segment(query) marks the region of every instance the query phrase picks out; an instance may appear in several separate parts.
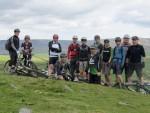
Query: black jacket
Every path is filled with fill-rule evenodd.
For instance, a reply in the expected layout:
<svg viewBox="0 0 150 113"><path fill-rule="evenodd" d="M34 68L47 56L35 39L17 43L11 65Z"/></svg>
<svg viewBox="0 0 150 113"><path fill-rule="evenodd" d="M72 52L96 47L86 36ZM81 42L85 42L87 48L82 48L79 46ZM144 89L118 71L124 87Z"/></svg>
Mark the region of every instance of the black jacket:
<svg viewBox="0 0 150 113"><path fill-rule="evenodd" d="M140 63L141 62L141 58L147 56L145 55L145 51L143 47L144 46L137 44L139 45L134 45L130 46L127 53L127 57L129 60L129 62L134 63Z"/></svg>
<svg viewBox="0 0 150 113"><path fill-rule="evenodd" d="M88 61L90 56L90 48L86 45L81 45L79 49L79 61Z"/></svg>
<svg viewBox="0 0 150 113"><path fill-rule="evenodd" d="M19 50L20 42L19 37L15 35L10 38L12 38L11 42L11 46L10 51L15 51Z"/></svg>

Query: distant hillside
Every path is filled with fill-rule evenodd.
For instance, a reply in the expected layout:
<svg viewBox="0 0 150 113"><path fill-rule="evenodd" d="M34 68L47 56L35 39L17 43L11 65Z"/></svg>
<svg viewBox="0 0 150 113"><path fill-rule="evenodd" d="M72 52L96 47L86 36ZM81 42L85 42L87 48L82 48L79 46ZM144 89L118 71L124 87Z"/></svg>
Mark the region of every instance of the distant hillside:
<svg viewBox="0 0 150 113"><path fill-rule="evenodd" d="M45 54L49 53L48 52L48 44L49 40L45 40L39 39L41 40L32 40L33 45L34 49L34 53ZM68 40L61 40L60 42L62 46L63 50L63 52L66 52L69 44L72 42ZM141 39L141 43L145 46L144 47L146 50L147 52L150 48L150 39ZM4 46L6 41L4 40L0 40L0 54L7 54L9 53L5 50ZM114 46L114 39L110 39L112 40L109 42L111 42L111 46L115 47ZM88 41L88 45L91 45L93 42L94 41ZM102 41L103 43L103 40Z"/></svg>

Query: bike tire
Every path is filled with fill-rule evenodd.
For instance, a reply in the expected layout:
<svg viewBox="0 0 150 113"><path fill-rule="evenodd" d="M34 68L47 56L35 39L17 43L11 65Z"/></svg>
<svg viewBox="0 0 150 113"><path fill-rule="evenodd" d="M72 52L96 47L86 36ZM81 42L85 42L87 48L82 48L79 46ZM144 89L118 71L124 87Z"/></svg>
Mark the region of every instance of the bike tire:
<svg viewBox="0 0 150 113"><path fill-rule="evenodd" d="M4 72L10 74L11 72L9 70L9 64L10 60L9 60L5 62L3 69Z"/></svg>

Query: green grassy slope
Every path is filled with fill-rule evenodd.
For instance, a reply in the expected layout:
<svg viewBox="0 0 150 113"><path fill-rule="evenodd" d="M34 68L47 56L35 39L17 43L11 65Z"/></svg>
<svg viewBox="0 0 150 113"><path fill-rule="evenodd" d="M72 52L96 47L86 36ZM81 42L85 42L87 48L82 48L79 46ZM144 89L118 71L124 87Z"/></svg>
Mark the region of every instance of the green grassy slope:
<svg viewBox="0 0 150 113"><path fill-rule="evenodd" d="M104 87L99 85L94 85L83 83L74 83L62 81L58 81L41 78L35 78L12 75L9 75L5 74L2 70L3 64L7 58L8 57L2 57L1 55L0 60L0 113L18 113L19 109L23 107L31 108L33 113L150 113L150 96L146 96L138 93L129 92L131 91L117 89ZM43 62L39 60L35 58L34 58L34 61L36 61L41 64ZM43 67L45 64L44 62Z"/></svg>

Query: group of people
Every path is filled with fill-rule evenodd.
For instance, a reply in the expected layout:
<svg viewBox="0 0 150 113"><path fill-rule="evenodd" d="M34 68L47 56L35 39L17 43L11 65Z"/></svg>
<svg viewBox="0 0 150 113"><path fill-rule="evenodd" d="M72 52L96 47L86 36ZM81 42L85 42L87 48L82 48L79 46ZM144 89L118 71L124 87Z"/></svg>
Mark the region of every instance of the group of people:
<svg viewBox="0 0 150 113"><path fill-rule="evenodd" d="M51 40L48 44L49 52L49 56L48 75L50 76L54 74L56 75L58 79L68 79L64 76L69 72L71 76L71 80L73 81L77 81L81 79L87 80L89 83L93 83L100 84L101 82L101 77L104 76L105 78L105 85L108 86L112 86L111 76L110 73L112 68L113 72L116 76L116 80L114 86L117 86L122 87L124 83L122 75L123 72L125 72L125 82L132 82L131 79L132 76L134 71L135 71L140 83L143 84L143 76L142 72L144 67L144 63L145 51L143 47L139 42L139 37L137 36L130 37L130 36L125 34L123 38L117 37L115 39L115 44L116 44L114 48L111 47L109 39L104 39L104 43L102 45L101 40L99 35L94 36L94 42L90 47L87 43L87 40L88 41L86 37L82 37L81 39L81 43L79 45L78 40L78 36L73 36L71 44L68 47L67 53L62 53L62 49L61 44L59 41L59 37L56 33L55 35L54 33L52 41ZM19 37L20 30L15 28L14 32L14 36L11 37L12 41L11 45L11 49L9 49L10 59L11 57L10 68L14 68L16 63L18 50L19 50ZM26 54L30 54L31 56L32 48L32 44L30 40L30 36L26 35L25 38L25 42L22 43L22 50L25 58L26 58ZM132 43L130 43L130 38L132 41Z"/></svg>

